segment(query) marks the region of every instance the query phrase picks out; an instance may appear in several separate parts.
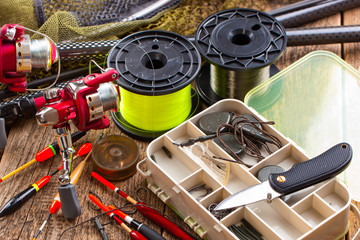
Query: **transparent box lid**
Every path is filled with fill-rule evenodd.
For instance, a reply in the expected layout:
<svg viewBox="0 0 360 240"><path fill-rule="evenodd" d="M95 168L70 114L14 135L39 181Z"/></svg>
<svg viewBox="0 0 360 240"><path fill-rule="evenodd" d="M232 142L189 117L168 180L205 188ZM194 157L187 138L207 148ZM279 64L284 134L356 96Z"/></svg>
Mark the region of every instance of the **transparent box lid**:
<svg viewBox="0 0 360 240"><path fill-rule="evenodd" d="M360 189L357 185L359 180L360 161L358 157L360 149L360 73L332 52L316 51L307 55L272 77L247 93L244 102L256 110L267 119L275 121L274 127L305 150L309 157L314 157L336 144L342 142L349 142L353 149L353 156L351 165L338 177L345 182L351 191L353 199L360 201Z"/></svg>

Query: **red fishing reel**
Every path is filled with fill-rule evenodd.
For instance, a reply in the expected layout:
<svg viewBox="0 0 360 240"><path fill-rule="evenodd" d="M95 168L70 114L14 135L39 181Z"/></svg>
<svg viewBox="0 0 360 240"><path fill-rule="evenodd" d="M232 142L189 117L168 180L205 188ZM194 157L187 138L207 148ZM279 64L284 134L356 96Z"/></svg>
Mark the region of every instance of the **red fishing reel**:
<svg viewBox="0 0 360 240"><path fill-rule="evenodd" d="M0 82L8 84L9 90L19 92L26 92L26 74L31 72L32 68L44 68L47 72L51 67L51 65L57 61L59 57L55 45L50 40L45 38L41 39L31 40L29 35L25 34L25 27L15 24L5 24L0 31Z"/></svg>
<svg viewBox="0 0 360 240"><path fill-rule="evenodd" d="M119 75L117 71L113 69L106 69L102 74L91 74L82 79L72 81L67 84L63 90L56 88L51 88L44 91L44 96L46 103L35 115L39 125L46 126L52 126L55 131L63 163L63 173L58 177L61 184L58 189L61 201L62 212L66 218L75 218L81 214L81 209L74 185L70 180L70 176L74 149L73 151L70 129L70 120L80 131L86 131L92 129L102 129L108 127L110 123L108 118L104 114L106 111L117 108L119 100L119 94L117 88L112 82L116 80Z"/></svg>
<svg viewBox="0 0 360 240"><path fill-rule="evenodd" d="M81 131L86 131L92 129L102 129L108 127L110 123L108 118L104 114L106 111L117 108L119 100L119 94L117 88L112 82L118 78L118 72L113 69L107 69L101 74L97 73L91 74L82 79L75 80L68 83L63 90L56 88L51 88L44 91L44 96L46 103L36 114L36 118L39 125L46 126L52 126L55 131L63 161L64 168L64 172L59 179L61 183L68 183L70 179L72 156L73 151L70 130L70 121Z"/></svg>
<svg viewBox="0 0 360 240"><path fill-rule="evenodd" d="M107 69L102 74L97 73L91 74L82 79L76 80L69 82L63 90L56 88L48 89L44 91L44 97L47 103L37 112L36 116L38 123L43 126L52 126L55 128L59 128L67 125L71 120L80 131L86 131L92 129L102 129L109 126L109 120L104 114L105 111L118 108L119 95L117 89L113 83L118 77L117 71L113 69Z"/></svg>

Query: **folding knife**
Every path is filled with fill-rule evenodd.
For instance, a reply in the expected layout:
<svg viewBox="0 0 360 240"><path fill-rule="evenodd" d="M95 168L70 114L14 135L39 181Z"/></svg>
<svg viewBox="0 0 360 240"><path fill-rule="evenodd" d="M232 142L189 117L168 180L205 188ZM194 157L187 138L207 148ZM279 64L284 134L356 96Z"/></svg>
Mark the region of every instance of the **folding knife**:
<svg viewBox="0 0 360 240"><path fill-rule="evenodd" d="M334 146L318 156L312 159L293 165L292 168L287 171L282 173L270 174L268 180L256 185L243 190L232 195L220 202L214 210L222 210L241 206L264 200L270 201L280 196L292 193L331 178L335 176L346 168L350 163L352 156L352 147L347 143L341 143Z"/></svg>

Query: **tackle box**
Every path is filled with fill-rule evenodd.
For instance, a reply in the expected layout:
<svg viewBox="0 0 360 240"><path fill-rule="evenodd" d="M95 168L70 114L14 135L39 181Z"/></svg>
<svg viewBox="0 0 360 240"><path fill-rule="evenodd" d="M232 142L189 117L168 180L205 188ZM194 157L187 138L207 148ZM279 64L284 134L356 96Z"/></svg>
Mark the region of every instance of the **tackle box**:
<svg viewBox="0 0 360 240"><path fill-rule="evenodd" d="M274 165L280 166L285 170L290 169L294 164L311 159L308 155L290 139L286 137L272 126L264 124L263 129L267 132L274 135L281 141L282 145L280 149L273 147L271 149L273 153L269 154L263 150L264 159L257 161L250 157L246 156L242 159L253 167L247 167L239 164L227 162L220 168L224 171L218 174L217 164L212 164L209 157L214 155L220 157L231 159L230 155L211 140L193 145L197 147L178 147L172 142L181 143L191 138L195 138L205 135L198 127L199 118L209 113L218 112L233 112L237 117L241 114L250 114L262 121L268 121L252 108L235 99L226 99L218 102L190 119L151 142L147 149L147 158L137 164L138 171L147 179L149 188L165 203L169 206L203 239L216 240L220 239L231 240L239 239L228 229L229 225L240 224L242 219L247 220L254 228L260 232L264 239L332 239L341 238L348 230L348 220L351 198L348 189L336 177L285 197L275 199L271 202L263 201L237 208L227 215L220 219L213 216L209 209L210 204L218 203L230 195L246 188L260 183L256 173L265 166ZM194 195L190 189L202 183L213 191L201 198ZM164 151L163 147L167 148L170 154Z"/></svg>

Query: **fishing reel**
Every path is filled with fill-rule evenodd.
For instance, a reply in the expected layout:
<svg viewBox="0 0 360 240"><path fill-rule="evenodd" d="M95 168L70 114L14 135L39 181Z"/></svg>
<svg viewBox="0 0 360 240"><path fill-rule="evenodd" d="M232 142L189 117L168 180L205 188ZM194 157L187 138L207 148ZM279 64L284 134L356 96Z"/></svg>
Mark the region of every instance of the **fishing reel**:
<svg viewBox="0 0 360 240"><path fill-rule="evenodd" d="M70 183L70 176L73 153L72 142L70 132L70 121L74 124L79 131L86 131L92 129L100 129L107 128L110 124L109 120L104 114L107 110L117 109L119 101L119 94L117 88L112 82L118 78L118 72L110 68L105 70L102 74L97 73L91 74L82 79L75 80L68 83L63 90L56 88L51 88L44 91L44 96L46 103L36 114L36 118L39 125L44 126L52 126L55 132L59 145L63 163L63 171L59 178L61 184L59 188L60 198L69 200L61 200L63 212L65 217L69 218L73 218L80 215L80 207L75 190L75 186Z"/></svg>
<svg viewBox="0 0 360 240"><path fill-rule="evenodd" d="M116 70L112 69L108 69L103 73L99 74L97 73L91 74L82 79L72 81L67 84L63 90L56 88L48 89L44 91L45 105L35 114L39 125L44 126L52 126L59 140L60 147L63 153L64 168L65 174L60 177L60 182L69 182L69 177L70 167L66 164L71 162L72 146L70 134L70 121L77 127L79 131L86 131L92 129L102 129L108 127L110 123L108 118L104 114L106 111L117 108L119 100L117 88L111 82L118 78L118 74Z"/></svg>
<svg viewBox="0 0 360 240"><path fill-rule="evenodd" d="M26 92L26 74L31 72L33 68L44 68L47 72L51 67L59 59L55 45L50 40L45 38L41 39L31 40L29 35L25 34L25 29L30 30L20 25L14 24L5 24L0 31L0 82L8 84L10 91L21 92Z"/></svg>

